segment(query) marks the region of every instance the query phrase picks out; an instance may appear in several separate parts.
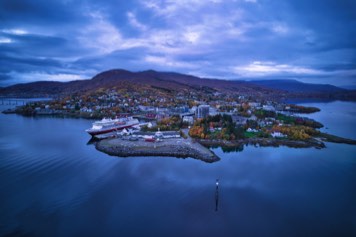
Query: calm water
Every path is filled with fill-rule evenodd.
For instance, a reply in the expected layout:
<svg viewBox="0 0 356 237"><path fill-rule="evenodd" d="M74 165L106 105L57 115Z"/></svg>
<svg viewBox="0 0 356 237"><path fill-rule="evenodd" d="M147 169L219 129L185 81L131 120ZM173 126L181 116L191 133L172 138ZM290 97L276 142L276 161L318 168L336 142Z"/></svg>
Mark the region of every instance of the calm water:
<svg viewBox="0 0 356 237"><path fill-rule="evenodd" d="M159 236L356 236L356 146L327 143L327 149L257 148L249 146L244 148L243 152L223 153L221 149L214 150L222 157L221 161L211 164L192 159L161 158L124 158L112 157L99 152L91 145L86 145L90 137L83 130L91 126L91 121L78 119L42 118L32 118L0 114L0 236L128 236L132 235ZM356 139L356 103L334 102L314 104L323 110L319 113L311 115L325 124L326 131ZM220 178L217 212L215 179Z"/></svg>

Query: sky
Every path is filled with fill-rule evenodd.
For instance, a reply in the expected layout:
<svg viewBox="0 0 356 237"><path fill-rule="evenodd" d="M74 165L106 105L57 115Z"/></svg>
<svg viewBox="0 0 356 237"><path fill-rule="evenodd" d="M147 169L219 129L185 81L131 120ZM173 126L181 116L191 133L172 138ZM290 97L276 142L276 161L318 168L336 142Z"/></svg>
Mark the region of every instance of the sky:
<svg viewBox="0 0 356 237"><path fill-rule="evenodd" d="M349 85L356 86L356 0L181 0L102 0L0 0L0 86L43 80L67 81L71 80L88 79L103 71L118 68L133 71L155 70L160 71L173 71L208 78L252 80L257 79L296 79L304 82L333 84L338 86Z"/></svg>

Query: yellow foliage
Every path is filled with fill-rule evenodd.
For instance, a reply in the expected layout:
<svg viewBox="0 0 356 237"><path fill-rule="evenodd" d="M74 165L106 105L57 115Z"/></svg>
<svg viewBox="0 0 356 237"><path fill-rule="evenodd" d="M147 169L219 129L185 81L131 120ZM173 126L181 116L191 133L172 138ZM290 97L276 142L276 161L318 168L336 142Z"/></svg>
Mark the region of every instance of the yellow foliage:
<svg viewBox="0 0 356 237"><path fill-rule="evenodd" d="M305 140L310 139L312 135L315 135L319 133L319 132L312 128L304 126L275 126L272 128L272 132L280 132L287 135L290 138L296 140Z"/></svg>

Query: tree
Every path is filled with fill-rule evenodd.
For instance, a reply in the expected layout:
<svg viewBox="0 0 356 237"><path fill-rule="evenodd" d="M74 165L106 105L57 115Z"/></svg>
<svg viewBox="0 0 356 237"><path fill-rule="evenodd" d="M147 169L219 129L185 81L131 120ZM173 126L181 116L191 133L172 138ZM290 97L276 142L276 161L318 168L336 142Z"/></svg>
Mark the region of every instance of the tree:
<svg viewBox="0 0 356 237"><path fill-rule="evenodd" d="M238 126L234 128L233 133L234 134L236 139L240 139L244 138L244 131L243 127L239 126Z"/></svg>

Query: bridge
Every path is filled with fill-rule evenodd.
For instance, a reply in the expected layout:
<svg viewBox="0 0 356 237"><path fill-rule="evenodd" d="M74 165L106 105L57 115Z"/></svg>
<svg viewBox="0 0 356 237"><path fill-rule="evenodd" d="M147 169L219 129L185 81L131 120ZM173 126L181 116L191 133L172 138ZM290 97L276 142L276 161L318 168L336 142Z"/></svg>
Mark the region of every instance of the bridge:
<svg viewBox="0 0 356 237"><path fill-rule="evenodd" d="M181 119L182 118L186 116L194 116L194 113L188 112L186 113L184 113L180 114Z"/></svg>
<svg viewBox="0 0 356 237"><path fill-rule="evenodd" d="M25 105L27 103L26 100L22 99L12 99L0 98L0 105Z"/></svg>

